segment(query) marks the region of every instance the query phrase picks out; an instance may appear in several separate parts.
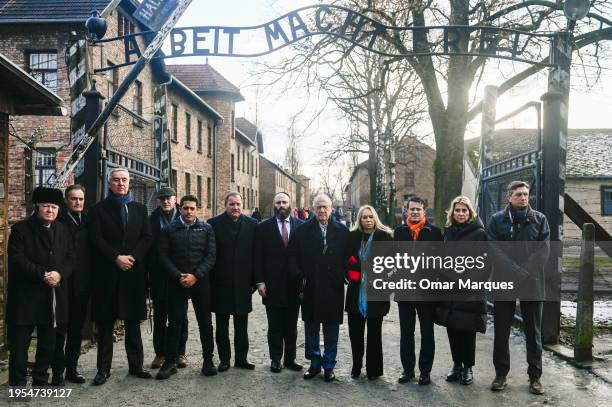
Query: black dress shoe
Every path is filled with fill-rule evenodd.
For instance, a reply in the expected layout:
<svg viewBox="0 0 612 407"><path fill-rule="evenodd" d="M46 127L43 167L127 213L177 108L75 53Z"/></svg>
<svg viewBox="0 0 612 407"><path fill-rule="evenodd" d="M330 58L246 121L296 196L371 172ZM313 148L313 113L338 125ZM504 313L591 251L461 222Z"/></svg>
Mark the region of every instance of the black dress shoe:
<svg viewBox="0 0 612 407"><path fill-rule="evenodd" d="M304 374L304 379L308 380L313 378L317 376L321 371L321 367L310 367Z"/></svg>
<svg viewBox="0 0 612 407"><path fill-rule="evenodd" d="M249 362L247 361L249 360L242 360L240 361L235 361L235 367L238 368L250 370L254 370L255 369L255 365Z"/></svg>
<svg viewBox="0 0 612 407"><path fill-rule="evenodd" d="M303 366L297 363L293 360L292 361L284 363L284 367L294 371L299 371L303 370Z"/></svg>
<svg viewBox="0 0 612 407"><path fill-rule="evenodd" d="M173 375L177 373L177 368L175 364L172 364L168 365L164 363L158 372L155 377L156 380L165 380L169 378Z"/></svg>
<svg viewBox="0 0 612 407"><path fill-rule="evenodd" d="M375 380L382 376L383 375L370 375L368 374L367 376L368 380Z"/></svg>
<svg viewBox="0 0 612 407"><path fill-rule="evenodd" d="M272 372L276 373L280 373L282 369L279 361L272 360L271 362L270 369Z"/></svg>
<svg viewBox="0 0 612 407"><path fill-rule="evenodd" d="M62 373L59 374L54 374L52 375L52 379L50 385L56 387L61 387L65 386L65 381Z"/></svg>
<svg viewBox="0 0 612 407"><path fill-rule="evenodd" d="M99 371L94 378L92 384L97 386L100 385L104 384L110 376L110 372L101 372Z"/></svg>
<svg viewBox="0 0 612 407"><path fill-rule="evenodd" d="M430 374L428 373L421 373L419 378L418 383L420 385L428 385L431 383Z"/></svg>
<svg viewBox="0 0 612 407"><path fill-rule="evenodd" d="M460 380L460 384L465 385L471 385L473 382L473 375L472 368L470 367L465 367L465 368L462 372Z"/></svg>
<svg viewBox="0 0 612 407"><path fill-rule="evenodd" d="M148 371L141 369L139 370L133 370L129 371L129 375L139 378L144 379L148 379L152 378L152 375Z"/></svg>
<svg viewBox="0 0 612 407"><path fill-rule="evenodd" d="M461 376L463 368L464 367L460 364L454 364L452 368L450 370L446 377L446 381L449 382L455 382L459 380Z"/></svg>
<svg viewBox="0 0 612 407"><path fill-rule="evenodd" d="M74 371L70 370L66 371L65 379L66 381L78 384L82 384L85 383L86 379L80 374L75 370Z"/></svg>
<svg viewBox="0 0 612 407"><path fill-rule="evenodd" d="M405 370L401 375L398 380L398 383L402 384L410 382L413 378L414 380L415 375L414 371L406 372Z"/></svg>
<svg viewBox="0 0 612 407"><path fill-rule="evenodd" d="M331 382L335 380L335 376L333 368L329 368L331 369L324 369L324 380L327 382Z"/></svg>
<svg viewBox="0 0 612 407"><path fill-rule="evenodd" d="M351 376L353 379L357 379L360 377L361 373L361 369L362 368L358 367L353 366L351 372Z"/></svg>
<svg viewBox="0 0 612 407"><path fill-rule="evenodd" d="M223 372L227 371L230 367L230 365L229 361L221 361L218 366L218 372Z"/></svg>
<svg viewBox="0 0 612 407"><path fill-rule="evenodd" d="M213 376L217 374L217 369L214 364L212 360L205 360L202 367L201 372L204 376Z"/></svg>

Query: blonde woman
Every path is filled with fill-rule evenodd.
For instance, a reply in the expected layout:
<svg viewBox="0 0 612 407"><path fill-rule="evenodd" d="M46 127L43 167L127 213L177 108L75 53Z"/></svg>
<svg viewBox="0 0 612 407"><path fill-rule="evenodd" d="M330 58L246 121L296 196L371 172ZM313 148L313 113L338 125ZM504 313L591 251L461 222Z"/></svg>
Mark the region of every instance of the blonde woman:
<svg viewBox="0 0 612 407"><path fill-rule="evenodd" d="M366 369L368 379L373 380L383 375L383 360L381 330L383 317L388 313L390 306L389 302L367 302L366 286L367 282L359 267L362 260L370 257L372 241L391 241L393 231L389 228L382 224L374 208L369 205L364 205L359 209L355 223L351 229L347 245L349 254L347 278L349 282L346 298L345 307L348 317L349 332L353 361L351 376L356 379L360 376L362 367L364 350L364 332L367 324L367 336Z"/></svg>
<svg viewBox="0 0 612 407"><path fill-rule="evenodd" d="M484 301L450 302L442 305L448 307L449 311L446 323L447 330L453 361L453 365L448 374L446 380L450 382L458 381L465 386L473 383L473 374L472 369L475 363L476 332L484 332L486 328L486 305ZM487 241L487 236L483 224L478 217L470 200L464 196L458 196L452 201L448 211L447 220L443 233L445 242L468 241Z"/></svg>

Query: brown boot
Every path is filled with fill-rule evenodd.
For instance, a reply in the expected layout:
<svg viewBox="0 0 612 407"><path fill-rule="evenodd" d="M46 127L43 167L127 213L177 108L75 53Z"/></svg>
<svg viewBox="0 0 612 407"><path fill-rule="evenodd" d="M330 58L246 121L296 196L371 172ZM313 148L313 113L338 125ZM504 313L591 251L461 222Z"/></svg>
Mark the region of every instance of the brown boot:
<svg viewBox="0 0 612 407"><path fill-rule="evenodd" d="M539 378L535 377L530 377L529 382L530 382L529 386L529 390L531 394L539 395L544 394L544 391L542 383L541 383Z"/></svg>
<svg viewBox="0 0 612 407"><path fill-rule="evenodd" d="M156 355L156 356L152 362L151 364L151 368L156 369L160 368L163 364L165 361L165 357L162 355Z"/></svg>
<svg viewBox="0 0 612 407"><path fill-rule="evenodd" d="M187 359L185 355L179 355L177 359L177 368L185 368L187 365Z"/></svg>

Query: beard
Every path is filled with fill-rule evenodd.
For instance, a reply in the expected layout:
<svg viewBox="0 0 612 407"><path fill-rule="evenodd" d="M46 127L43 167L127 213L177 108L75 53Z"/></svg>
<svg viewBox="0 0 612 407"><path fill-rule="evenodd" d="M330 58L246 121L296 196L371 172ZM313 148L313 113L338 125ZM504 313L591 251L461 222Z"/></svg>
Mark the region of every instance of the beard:
<svg viewBox="0 0 612 407"><path fill-rule="evenodd" d="M285 219L289 216L291 212L291 208L290 207L284 208L276 208L275 206L274 211L274 213L276 217L283 219Z"/></svg>

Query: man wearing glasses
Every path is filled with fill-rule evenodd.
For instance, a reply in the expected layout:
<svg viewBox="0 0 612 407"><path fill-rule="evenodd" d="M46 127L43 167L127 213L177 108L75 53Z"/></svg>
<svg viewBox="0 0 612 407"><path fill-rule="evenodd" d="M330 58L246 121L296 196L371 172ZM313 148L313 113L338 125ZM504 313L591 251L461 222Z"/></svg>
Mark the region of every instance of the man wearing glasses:
<svg viewBox="0 0 612 407"><path fill-rule="evenodd" d="M23 387L27 384L26 374L27 368L28 352L34 328L37 332L37 348L34 366L32 370L33 386L48 386L48 371L54 352L57 326L67 324L67 285L63 282L72 274L72 238L67 226L56 220L63 198L61 190L39 186L33 192L34 214L12 226L8 244L8 284L7 317L10 351L9 362L9 385Z"/></svg>
<svg viewBox="0 0 612 407"><path fill-rule="evenodd" d="M176 199L176 191L169 187L163 187L157 193L158 208L154 210L149 218L153 239L153 243L147 257L147 270L150 293L153 304L153 345L155 353L155 357L150 368L159 369L165 361L165 350L167 346L168 328L168 309L167 304L168 276L161 263L158 246L161 230L180 217L179 209ZM185 312L179 342L178 357L176 363L178 368L186 368L187 362L185 352L188 335L188 325L187 312Z"/></svg>

